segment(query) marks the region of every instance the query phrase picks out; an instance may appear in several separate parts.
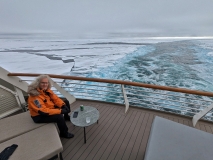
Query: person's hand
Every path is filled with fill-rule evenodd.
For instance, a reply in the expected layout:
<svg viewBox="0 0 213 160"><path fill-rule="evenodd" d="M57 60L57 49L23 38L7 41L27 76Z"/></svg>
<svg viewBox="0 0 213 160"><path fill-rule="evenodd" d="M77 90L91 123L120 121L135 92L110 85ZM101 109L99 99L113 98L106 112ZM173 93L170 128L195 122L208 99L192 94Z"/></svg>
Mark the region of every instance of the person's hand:
<svg viewBox="0 0 213 160"><path fill-rule="evenodd" d="M64 105L60 108L64 109L62 108L66 108L66 111L67 109L69 113L70 111L70 109L65 105Z"/></svg>
<svg viewBox="0 0 213 160"><path fill-rule="evenodd" d="M70 112L69 111L68 107L63 107L61 110L61 114L65 114Z"/></svg>

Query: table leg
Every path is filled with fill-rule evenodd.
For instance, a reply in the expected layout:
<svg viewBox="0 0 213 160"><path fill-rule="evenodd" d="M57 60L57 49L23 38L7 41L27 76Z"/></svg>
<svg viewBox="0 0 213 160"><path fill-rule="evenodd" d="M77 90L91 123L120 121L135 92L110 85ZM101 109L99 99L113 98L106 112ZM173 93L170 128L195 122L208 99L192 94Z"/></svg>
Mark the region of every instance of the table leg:
<svg viewBox="0 0 213 160"><path fill-rule="evenodd" d="M60 160L63 160L63 157L61 151L59 154Z"/></svg>
<svg viewBox="0 0 213 160"><path fill-rule="evenodd" d="M86 135L85 126L84 129L84 143L86 143Z"/></svg>

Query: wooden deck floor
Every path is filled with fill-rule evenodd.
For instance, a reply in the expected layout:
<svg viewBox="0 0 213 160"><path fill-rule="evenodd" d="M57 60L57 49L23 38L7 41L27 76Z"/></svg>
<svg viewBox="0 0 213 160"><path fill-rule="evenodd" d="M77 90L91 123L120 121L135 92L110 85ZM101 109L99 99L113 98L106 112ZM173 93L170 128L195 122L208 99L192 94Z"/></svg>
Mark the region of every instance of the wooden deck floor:
<svg viewBox="0 0 213 160"><path fill-rule="evenodd" d="M69 131L75 135L75 137L69 140L62 138L61 139L64 149L62 153L64 160L115 160L143 160L150 131L153 120L155 116L159 116L188 126L192 126L191 119L183 117L165 113L143 109L130 108L128 113L124 115L124 107L114 104L110 104L98 102L78 100L72 104L72 110L80 106L81 104L96 107L100 113L100 117L98 125L96 123L86 128L87 143L84 145L84 139L83 128L79 127L74 127L71 122L67 122L68 128L69 126ZM207 122L201 121L195 127L206 132L213 133L213 124Z"/></svg>

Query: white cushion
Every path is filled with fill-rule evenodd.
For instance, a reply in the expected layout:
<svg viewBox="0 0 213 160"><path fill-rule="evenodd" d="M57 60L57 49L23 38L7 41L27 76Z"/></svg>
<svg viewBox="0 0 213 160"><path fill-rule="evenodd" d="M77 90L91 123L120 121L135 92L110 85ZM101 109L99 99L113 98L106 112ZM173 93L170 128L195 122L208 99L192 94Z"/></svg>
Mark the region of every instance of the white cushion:
<svg viewBox="0 0 213 160"><path fill-rule="evenodd" d="M213 158L213 135L209 133L181 124L172 121L159 117L155 117L152 126L149 138L147 147L146 149L145 160L212 160Z"/></svg>
<svg viewBox="0 0 213 160"><path fill-rule="evenodd" d="M48 124L33 130L14 138L0 144L0 152L2 152L5 148L10 146L13 144L17 144L18 146L9 159L12 160L38 160L43 159L45 160L50 158L59 153L63 150L63 147L56 128L54 124L50 123Z"/></svg>
<svg viewBox="0 0 213 160"><path fill-rule="evenodd" d="M42 126L47 124L44 123L36 124L32 119L29 112L25 112L20 114L19 114L5 118L0 120L0 143L10 139L12 138L20 135Z"/></svg>

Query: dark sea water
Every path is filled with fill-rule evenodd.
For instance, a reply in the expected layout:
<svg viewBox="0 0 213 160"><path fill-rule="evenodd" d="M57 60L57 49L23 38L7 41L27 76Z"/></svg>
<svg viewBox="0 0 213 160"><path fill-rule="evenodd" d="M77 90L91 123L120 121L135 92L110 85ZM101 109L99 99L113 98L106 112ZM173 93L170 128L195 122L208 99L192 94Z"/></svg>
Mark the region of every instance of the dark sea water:
<svg viewBox="0 0 213 160"><path fill-rule="evenodd" d="M166 39L161 40L145 38L116 38L112 37L108 38L88 39L75 39L40 36L36 37L31 35L8 35L4 35L0 40L1 44L0 49L0 66L12 72L39 73L59 74L90 77L94 78L115 79L165 86L176 87L204 91L213 92L213 39L186 39L188 40ZM149 108L151 107L159 109L160 105L164 110L173 109L172 112L181 112L176 110L183 105L178 102L183 101L192 104L188 104L183 107L189 107L202 109L202 106L207 106L210 104L195 101L191 99L210 100L212 98L205 98L194 95L181 95L190 97L187 99L177 98L177 93L170 93L175 96L171 97L162 95L165 91L161 91L161 96L153 94L157 91L141 89L134 91L127 91L128 98L137 98L141 100L129 104L138 106L142 105ZM99 100L104 100L114 102L123 103L123 99L121 94L116 93L122 89L117 85L108 84L108 91L115 91L115 93L107 93ZM84 98L85 95L81 96L75 95L79 91L85 91L87 86L68 90L78 98ZM93 90L88 90L86 94L87 96L94 94ZM189 114L187 110L183 114ZM166 108L164 102L168 103ZM87 85L92 83L87 81ZM150 93L145 93L145 91L150 91ZM174 102L169 101L173 98ZM94 87L92 89L98 89Z"/></svg>
<svg viewBox="0 0 213 160"><path fill-rule="evenodd" d="M186 41L164 42L140 46L133 52L128 54L124 57L116 61L114 65L109 67L104 67L95 72L87 73L87 77L94 77L125 80L137 82L167 86L178 87L199 90L208 91L213 92L213 53L213 48L206 48L200 44L204 43L202 41L190 40L184 40Z"/></svg>

